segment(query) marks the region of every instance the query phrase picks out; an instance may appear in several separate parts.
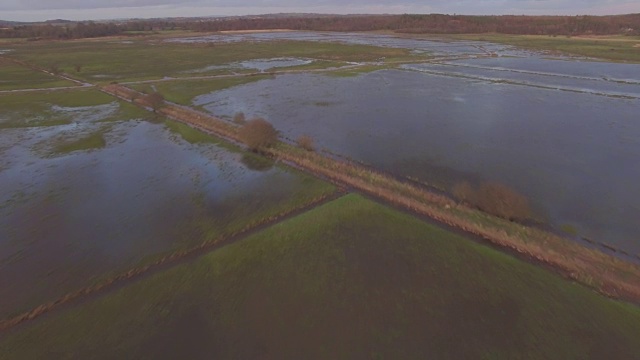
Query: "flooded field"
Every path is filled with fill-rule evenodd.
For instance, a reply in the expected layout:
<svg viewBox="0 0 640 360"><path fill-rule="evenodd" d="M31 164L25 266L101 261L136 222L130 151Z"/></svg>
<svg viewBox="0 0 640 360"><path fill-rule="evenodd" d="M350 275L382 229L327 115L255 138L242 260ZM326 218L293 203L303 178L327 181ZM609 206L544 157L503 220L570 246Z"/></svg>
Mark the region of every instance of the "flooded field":
<svg viewBox="0 0 640 360"><path fill-rule="evenodd" d="M255 70L262 72L273 69L291 67L310 64L314 60L291 58L272 58L270 59L258 59L243 61L226 65L213 65L185 72L189 74L206 73L215 70L227 69L232 70L248 69Z"/></svg>
<svg viewBox="0 0 640 360"><path fill-rule="evenodd" d="M549 52L534 52L488 42L369 34L294 32L219 34L185 38L182 30L174 34L137 35L125 39L17 42L10 53L29 73L5 66L0 73L16 75L0 93L0 358L304 358L308 353L319 358L631 358L639 351L638 266L630 261L640 261L640 167L640 65L607 63ZM536 216L523 225L490 215L490 208L459 205L442 195L464 180L476 185L488 182L503 183L529 198ZM277 143L260 155L202 132L206 131L250 144L254 116L264 117L280 131L281 139L298 145ZM49 68L87 82L84 89L63 88L16 92L18 82L38 87L63 87L41 78ZM339 158L350 158L387 172L380 175L363 166L339 162ZM402 182L402 177L433 186L431 192ZM577 245L553 232L560 232L587 247Z"/></svg>
<svg viewBox="0 0 640 360"><path fill-rule="evenodd" d="M167 41L183 43L221 43L244 42L258 42L288 40L307 41L336 42L348 44L368 45L406 49L410 49L417 53L428 53L438 56L445 56L465 54L471 54L482 55L495 52L504 55L524 55L529 53L525 51L508 46L474 41L452 41L403 38L394 36L359 33L337 33L309 32L302 31L298 32L278 32L231 34L218 34L188 38L172 39Z"/></svg>
<svg viewBox="0 0 640 360"><path fill-rule="evenodd" d="M547 59L541 54L522 52L507 46L471 42L453 43L403 39L373 35L337 35L298 33L211 36L197 41L225 41L236 36L251 39L301 37L309 39L363 42L386 46L413 46L415 50L439 52L443 48L459 55L468 54L467 59L404 65L398 70L384 70L346 78L314 74L289 74L195 97L192 102L214 114L229 117L238 111L267 118L287 137L293 139L305 133L315 138L319 146L401 175L414 177L446 189L460 180L482 181L489 180L507 184L530 198L540 218L557 228L574 229L577 235L611 244L633 253L640 253L640 242L636 239L640 229L640 168L634 165L640 157L640 65L605 63L571 59ZM478 58L478 48L500 52L511 57Z"/></svg>
<svg viewBox="0 0 640 360"><path fill-rule="evenodd" d="M163 120L146 121L137 114L129 114L121 109L130 107L106 97L109 101L98 105L70 107L52 103L47 110L48 115L30 113L28 108L2 115L0 123L13 125L0 130L0 182L3 188L0 198L0 301L0 316L4 317L55 298L111 274L118 273L138 263L175 249L191 246L225 233L240 230L250 222L278 214L288 208L305 202L333 188L317 180L256 159L228 145L221 147L215 139L203 136L192 139L179 133L185 129ZM58 119L58 123L37 123L38 117Z"/></svg>

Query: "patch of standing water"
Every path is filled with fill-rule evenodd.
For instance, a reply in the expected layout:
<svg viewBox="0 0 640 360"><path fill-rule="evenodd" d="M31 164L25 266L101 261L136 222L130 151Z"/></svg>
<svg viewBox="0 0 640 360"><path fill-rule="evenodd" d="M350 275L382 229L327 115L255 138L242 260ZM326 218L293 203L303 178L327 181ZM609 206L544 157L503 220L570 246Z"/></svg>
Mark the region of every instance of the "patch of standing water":
<svg viewBox="0 0 640 360"><path fill-rule="evenodd" d="M452 61L451 64L471 67L484 68L503 71L523 72L532 74L553 75L565 77L570 77L603 80L615 82L627 82L640 85L640 65L636 64L628 64L601 62L580 61L574 60L541 59L533 58L486 58L482 59L473 59Z"/></svg>
<svg viewBox="0 0 640 360"><path fill-rule="evenodd" d="M513 46L491 43L483 41L470 41L429 38L414 38L397 35L390 35L359 33L332 33L297 31L282 31L278 32L249 33L237 34L218 34L196 37L165 40L170 42L193 43L223 43L287 40L304 41L336 42L340 43L409 49L424 54L429 54L439 57L464 56L484 56L489 55L501 57L539 57L544 56L544 52L536 52L517 48Z"/></svg>
<svg viewBox="0 0 640 360"><path fill-rule="evenodd" d="M536 210L554 225L573 224L582 236L611 244L635 254L639 253L640 213L640 168L634 165L640 157L640 100L609 97L493 82L396 70L383 70L350 78L339 78L310 74L288 74L196 97L193 103L219 116L231 116L238 111L268 119L286 137L293 139L307 133L316 140L317 145L400 175L409 176L446 187L462 180L502 182L529 196Z"/></svg>
<svg viewBox="0 0 640 360"><path fill-rule="evenodd" d="M73 118L74 122L94 122L103 120L115 114L119 110L120 106L118 102L115 101L107 104L91 106L73 107L65 107L57 105L52 105L51 110L59 115L68 116Z"/></svg>
<svg viewBox="0 0 640 360"><path fill-rule="evenodd" d="M262 72L268 70L276 68L291 67L305 65L309 64L314 61L309 59L285 58L272 58L270 59L258 59L239 62L238 65L244 68L260 70Z"/></svg>
<svg viewBox="0 0 640 360"><path fill-rule="evenodd" d="M79 138L96 129L96 120L111 114L114 104L75 108L55 107L56 111L70 113L73 124L57 126L8 129L0 130L0 182L4 188L0 195L0 284L11 284L13 291L0 297L0 318L57 298L67 292L75 290L104 275L130 268L144 258L172 250L181 245L199 243L230 226L274 210L278 204L305 191L303 177L278 167L262 168L260 172L252 170L242 162L243 154L225 149L211 143L190 144L161 124L138 121L113 122L108 125L104 135L106 147L91 151L75 151L52 157L38 156L37 145L61 137Z"/></svg>
<svg viewBox="0 0 640 360"><path fill-rule="evenodd" d="M495 68L458 65L454 63L430 63L428 64L405 64L400 68L436 75L458 77L494 82L506 82L519 85L588 93L605 96L618 97L640 98L640 84L625 82L607 81L603 79L546 73L506 70Z"/></svg>
<svg viewBox="0 0 640 360"><path fill-rule="evenodd" d="M310 59L290 58L270 58L266 59L257 59L238 62L225 65L212 65L197 69L184 72L185 73L204 73L217 70L252 69L262 72L273 69L291 67L311 64L314 60Z"/></svg>

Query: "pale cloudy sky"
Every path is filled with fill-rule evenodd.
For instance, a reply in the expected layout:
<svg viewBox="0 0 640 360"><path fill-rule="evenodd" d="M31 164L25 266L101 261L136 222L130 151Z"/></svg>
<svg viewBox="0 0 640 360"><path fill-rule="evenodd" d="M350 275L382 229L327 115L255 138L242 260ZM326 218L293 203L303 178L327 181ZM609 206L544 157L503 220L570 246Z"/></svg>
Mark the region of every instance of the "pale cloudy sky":
<svg viewBox="0 0 640 360"><path fill-rule="evenodd" d="M33 21L60 18L74 20L127 18L233 15L260 14L286 12L303 12L344 14L355 13L407 13L488 14L519 14L533 15L546 14L569 15L598 15L632 13L640 13L640 0L421 0L402 0L398 1L384 0L255 0L243 1L221 0L40 0L0 0L0 20Z"/></svg>

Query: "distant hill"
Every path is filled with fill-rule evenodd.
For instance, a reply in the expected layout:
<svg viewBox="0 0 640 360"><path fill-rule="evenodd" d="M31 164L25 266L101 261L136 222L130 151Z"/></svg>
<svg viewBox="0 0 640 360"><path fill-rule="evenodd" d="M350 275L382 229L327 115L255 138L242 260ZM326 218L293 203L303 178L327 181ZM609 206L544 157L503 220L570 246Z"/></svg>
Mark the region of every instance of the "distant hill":
<svg viewBox="0 0 640 360"><path fill-rule="evenodd" d="M74 21L62 19L55 19L51 20L47 20L43 22L46 24L65 24L74 23Z"/></svg>
<svg viewBox="0 0 640 360"><path fill-rule="evenodd" d="M11 21L1 20L0 21L0 27L9 27L19 25L25 23Z"/></svg>

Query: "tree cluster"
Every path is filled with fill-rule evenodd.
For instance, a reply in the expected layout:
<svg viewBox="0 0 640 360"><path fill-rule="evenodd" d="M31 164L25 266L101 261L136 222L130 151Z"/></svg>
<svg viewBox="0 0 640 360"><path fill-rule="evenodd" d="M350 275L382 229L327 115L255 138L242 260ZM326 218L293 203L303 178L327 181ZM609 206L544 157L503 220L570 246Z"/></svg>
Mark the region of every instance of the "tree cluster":
<svg viewBox="0 0 640 360"><path fill-rule="evenodd" d="M241 139L251 151L260 152L267 148L276 144L278 139L278 132L269 122L262 118L255 118L245 123L239 130L239 135Z"/></svg>
<svg viewBox="0 0 640 360"><path fill-rule="evenodd" d="M152 108L154 113L161 109L165 104L165 99L163 95L158 92L153 92L151 93L146 95L143 99L143 100L146 104Z"/></svg>
<svg viewBox="0 0 640 360"><path fill-rule="evenodd" d="M479 187L475 187L467 182L461 182L453 186L452 191L454 197L460 201L476 207L485 212L508 220L519 221L530 219L532 215L528 200L522 195L518 193L514 190L502 184L489 182L482 183Z"/></svg>
<svg viewBox="0 0 640 360"><path fill-rule="evenodd" d="M605 16L471 16L434 14L422 15L406 15L355 15L333 16L314 15L300 16L251 16L209 19L167 19L137 20L118 22L80 22L76 23L64 22L20 25L7 24L0 31L0 37L21 38L70 39L132 34L136 32L183 29L204 32L238 30L281 29L321 31L363 31L384 30L408 33L444 34L489 33L542 35L612 35L617 34L640 35L640 14Z"/></svg>
<svg viewBox="0 0 640 360"><path fill-rule="evenodd" d="M80 23L49 24L25 25L20 25L7 28L0 30L0 37L7 38L49 39L69 39L90 38L112 36L120 34L124 31L122 27L114 23L78 22Z"/></svg>
<svg viewBox="0 0 640 360"><path fill-rule="evenodd" d="M431 14L427 15L373 15L359 16L277 17L246 17L224 20L192 22L185 24L184 27L196 31L214 31L268 29L280 29L326 31L361 31L384 30L409 33L429 33L436 34L451 33L455 34L470 33L490 33L548 35L573 35L596 34L600 35L623 34L640 34L640 14L609 16L471 16Z"/></svg>

